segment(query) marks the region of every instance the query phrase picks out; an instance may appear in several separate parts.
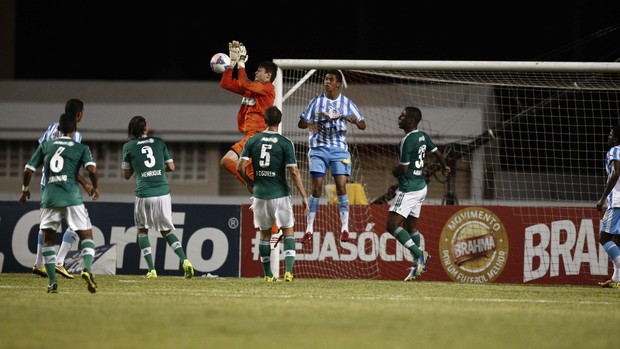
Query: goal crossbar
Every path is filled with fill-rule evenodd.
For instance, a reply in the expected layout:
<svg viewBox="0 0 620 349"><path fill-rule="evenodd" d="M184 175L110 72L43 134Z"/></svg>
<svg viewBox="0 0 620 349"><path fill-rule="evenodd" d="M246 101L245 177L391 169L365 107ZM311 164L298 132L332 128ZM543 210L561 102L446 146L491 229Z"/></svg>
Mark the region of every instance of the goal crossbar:
<svg viewBox="0 0 620 349"><path fill-rule="evenodd" d="M344 60L322 59L273 59L280 69L299 69L311 67L315 69L357 69L380 70L403 70L436 71L452 70L459 71L534 71L557 72L579 72L616 73L620 72L620 62L563 62L541 61L442 61L420 60L416 61L400 60Z"/></svg>

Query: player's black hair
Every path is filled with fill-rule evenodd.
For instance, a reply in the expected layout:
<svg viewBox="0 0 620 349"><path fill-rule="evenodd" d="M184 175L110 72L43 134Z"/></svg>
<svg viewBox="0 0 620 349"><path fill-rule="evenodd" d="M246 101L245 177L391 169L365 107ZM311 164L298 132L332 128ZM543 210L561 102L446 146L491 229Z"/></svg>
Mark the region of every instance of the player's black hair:
<svg viewBox="0 0 620 349"><path fill-rule="evenodd" d="M131 138L139 138L143 135L145 127L146 127L146 121L144 117L140 116L134 116L130 121L128 125L128 137Z"/></svg>
<svg viewBox="0 0 620 349"><path fill-rule="evenodd" d="M265 114L265 121L268 127L269 126L275 126L279 124L281 122L282 118L282 113L277 106L271 106L266 109Z"/></svg>
<svg viewBox="0 0 620 349"><path fill-rule="evenodd" d="M330 69L325 72L325 75L332 74L330 75L335 75L336 77L337 82L343 83L343 77L341 71L340 71L336 69Z"/></svg>
<svg viewBox="0 0 620 349"><path fill-rule="evenodd" d="M83 111L84 107L84 103L79 99L75 98L72 98L67 101L65 105L65 113L68 113L76 117L78 113Z"/></svg>
<svg viewBox="0 0 620 349"><path fill-rule="evenodd" d="M59 124L58 128L61 133L65 135L69 134L75 131L77 126L77 124L76 117L73 115L68 113L64 113L60 116L59 120Z"/></svg>
<svg viewBox="0 0 620 349"><path fill-rule="evenodd" d="M416 107L410 106L404 108L403 112L405 116L413 118L418 124L422 119L422 113L420 109Z"/></svg>
<svg viewBox="0 0 620 349"><path fill-rule="evenodd" d="M270 83L271 82L273 82L276 78L278 66L273 62L271 61L260 61L257 66L260 68L264 68L266 72L271 73Z"/></svg>

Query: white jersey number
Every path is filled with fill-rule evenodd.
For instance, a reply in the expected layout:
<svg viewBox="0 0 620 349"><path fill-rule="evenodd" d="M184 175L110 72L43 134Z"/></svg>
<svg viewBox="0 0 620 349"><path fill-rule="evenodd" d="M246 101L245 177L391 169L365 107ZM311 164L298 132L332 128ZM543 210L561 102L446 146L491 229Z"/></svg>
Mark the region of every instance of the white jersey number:
<svg viewBox="0 0 620 349"><path fill-rule="evenodd" d="M156 160L153 154L152 148L149 146L143 146L141 150L142 153L145 154L147 159L144 162L145 166L149 167L150 168L156 165Z"/></svg>
<svg viewBox="0 0 620 349"><path fill-rule="evenodd" d="M52 172L56 173L60 172L63 168L64 164L64 159L61 155L61 153L66 149L63 147L59 147L55 153L52 157L50 163L50 168Z"/></svg>

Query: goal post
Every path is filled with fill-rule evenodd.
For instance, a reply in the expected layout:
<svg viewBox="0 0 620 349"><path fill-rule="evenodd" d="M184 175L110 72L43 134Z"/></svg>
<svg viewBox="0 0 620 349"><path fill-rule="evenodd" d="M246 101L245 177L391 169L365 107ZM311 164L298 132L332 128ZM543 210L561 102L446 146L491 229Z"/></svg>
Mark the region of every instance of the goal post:
<svg viewBox="0 0 620 349"><path fill-rule="evenodd" d="M418 225L424 241L429 239L428 233L446 225L445 217L437 218L435 212L446 206L500 208L510 210L523 225L562 221L576 217L589 218L598 226L592 210L603 189L606 177L602 166L608 132L613 125L620 123L620 63L612 62L395 61L380 60L274 59L279 68L276 80L276 104L284 112L280 131L295 143L298 166L308 193L311 187L307 161L308 131L297 127L299 116L313 97L323 92L323 73L329 69L340 69L348 85L340 91L356 103L366 118L367 130L348 127L347 139L352 157L352 174L348 181L351 206L350 227L359 239L367 232L379 234L370 244L387 244L370 253L367 245L346 246L337 240L341 223L330 193L333 180L327 175L314 228L320 237L312 246L303 246L296 263L297 272L304 277L371 278L400 278L411 263L409 252L384 235L388 204L396 182L390 173L398 158L398 143L405 133L397 127L397 117L405 106L417 106L422 110L423 118L420 126L441 150L454 172L445 179L429 156L424 171L428 179L428 192ZM306 219L297 205L295 231L298 238L305 231ZM381 254L387 250L394 263L385 263L365 254Z"/></svg>

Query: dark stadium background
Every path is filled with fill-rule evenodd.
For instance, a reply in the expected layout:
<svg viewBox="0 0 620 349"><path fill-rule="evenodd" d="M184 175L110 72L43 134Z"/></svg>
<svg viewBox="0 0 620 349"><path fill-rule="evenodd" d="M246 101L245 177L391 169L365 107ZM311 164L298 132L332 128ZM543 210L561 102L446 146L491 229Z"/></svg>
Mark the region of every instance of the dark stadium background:
<svg viewBox="0 0 620 349"><path fill-rule="evenodd" d="M286 58L441 60L614 61L620 57L619 11L620 5L617 1L596 1L574 0L549 5L542 1L515 1L479 6L472 2L424 2L412 1L407 4L373 1L305 1L222 2L70 1L0 0L15 3L15 54L14 79L184 80L214 80L219 78L208 69L209 57L219 51L227 52L227 42L234 39L244 42L248 48L250 57L249 68L254 69L251 64L263 59Z"/></svg>

